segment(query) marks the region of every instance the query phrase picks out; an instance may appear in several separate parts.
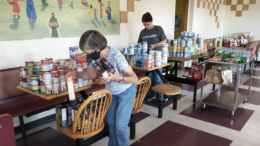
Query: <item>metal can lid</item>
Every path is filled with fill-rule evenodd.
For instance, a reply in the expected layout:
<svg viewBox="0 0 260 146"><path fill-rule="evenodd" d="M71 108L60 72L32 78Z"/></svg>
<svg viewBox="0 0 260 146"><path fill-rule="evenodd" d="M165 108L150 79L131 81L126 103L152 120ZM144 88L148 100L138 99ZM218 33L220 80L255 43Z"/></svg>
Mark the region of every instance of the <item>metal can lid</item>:
<svg viewBox="0 0 260 146"><path fill-rule="evenodd" d="M35 75L34 75L29 78L31 79L39 79L39 76Z"/></svg>

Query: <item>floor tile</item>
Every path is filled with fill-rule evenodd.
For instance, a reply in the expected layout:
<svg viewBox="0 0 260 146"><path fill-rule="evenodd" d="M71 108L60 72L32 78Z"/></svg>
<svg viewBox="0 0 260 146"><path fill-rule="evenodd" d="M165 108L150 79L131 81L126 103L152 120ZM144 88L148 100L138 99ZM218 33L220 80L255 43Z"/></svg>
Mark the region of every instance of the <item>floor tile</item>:
<svg viewBox="0 0 260 146"><path fill-rule="evenodd" d="M145 100L144 101L143 103L147 105L148 105L158 108L158 104L156 99L155 99L151 101L150 102ZM169 100L167 102L163 103L163 108L169 106L171 104L173 104L173 99ZM178 96L178 100L184 97L185 97L185 95L179 94Z"/></svg>
<svg viewBox="0 0 260 146"><path fill-rule="evenodd" d="M49 127L44 129L43 129L34 133L27 135L27 139L25 143L22 139L23 138L20 138L16 140L16 146L76 146L76 141L73 139L53 129Z"/></svg>
<svg viewBox="0 0 260 146"><path fill-rule="evenodd" d="M256 105L260 105L260 92L255 91L251 90L250 93L250 94L246 102L247 103L253 104ZM221 88L229 91L233 91L236 89L233 87L228 87L226 86ZM248 92L248 90L239 88L239 93L247 94Z"/></svg>
<svg viewBox="0 0 260 146"><path fill-rule="evenodd" d="M260 71L258 70L254 70L253 72L253 76L260 76ZM242 73L245 74L251 74L251 69L249 69L244 72Z"/></svg>
<svg viewBox="0 0 260 146"><path fill-rule="evenodd" d="M137 119L135 119L136 123L137 123L146 118L151 115L143 112L138 112L140 113L137 113L135 118Z"/></svg>
<svg viewBox="0 0 260 146"><path fill-rule="evenodd" d="M194 104L180 113L180 114L207 122L221 126L235 130L240 131L249 119L254 112L254 111L246 109L238 108L236 110L232 118L229 118L229 114L230 112L229 110L215 107L206 105L206 109L202 110L201 109L202 104L196 103L198 104Z"/></svg>
<svg viewBox="0 0 260 146"><path fill-rule="evenodd" d="M256 78L252 79L252 81L251 86L258 87L260 87L260 79L254 79ZM250 80L249 80L242 85L249 85L250 84Z"/></svg>
<svg viewBox="0 0 260 146"><path fill-rule="evenodd" d="M192 85L185 84L173 82L170 83L173 85L175 85L181 87L182 90L185 90L193 92L194 90L194 86ZM201 82L198 82L197 85L197 89L200 89L201 87ZM208 85L206 84L209 84L204 82L204 86Z"/></svg>
<svg viewBox="0 0 260 146"><path fill-rule="evenodd" d="M168 121L163 124L152 131L142 138L131 145L132 146L210 146L229 146L232 142L233 141L217 136L204 132L176 123L169 121Z"/></svg>

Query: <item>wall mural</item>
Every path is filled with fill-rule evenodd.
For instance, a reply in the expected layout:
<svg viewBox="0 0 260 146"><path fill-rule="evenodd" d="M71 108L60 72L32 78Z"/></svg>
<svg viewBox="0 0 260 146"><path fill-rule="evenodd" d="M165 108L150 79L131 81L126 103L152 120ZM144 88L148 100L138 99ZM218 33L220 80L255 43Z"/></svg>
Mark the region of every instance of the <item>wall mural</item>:
<svg viewBox="0 0 260 146"><path fill-rule="evenodd" d="M222 0L197 0L197 8L201 8L201 7L205 9L208 9L209 11L209 16L213 16L212 15L215 17L215 21L217 24L217 28L219 28L219 24L220 24L218 21L217 10L218 12L220 4L222 4Z"/></svg>
<svg viewBox="0 0 260 146"><path fill-rule="evenodd" d="M79 37L84 31L92 29L100 31L103 35L116 35L120 34L120 7L119 0L0 0L0 41L11 40L37 39L50 37L54 38L65 37Z"/></svg>
<svg viewBox="0 0 260 146"><path fill-rule="evenodd" d="M226 0L226 4L225 2L226 5L231 6L230 9L230 11L235 11L236 13L235 17L236 15L236 17L240 17L242 16L242 12L244 11L248 11L249 9L249 5L256 4L256 0Z"/></svg>

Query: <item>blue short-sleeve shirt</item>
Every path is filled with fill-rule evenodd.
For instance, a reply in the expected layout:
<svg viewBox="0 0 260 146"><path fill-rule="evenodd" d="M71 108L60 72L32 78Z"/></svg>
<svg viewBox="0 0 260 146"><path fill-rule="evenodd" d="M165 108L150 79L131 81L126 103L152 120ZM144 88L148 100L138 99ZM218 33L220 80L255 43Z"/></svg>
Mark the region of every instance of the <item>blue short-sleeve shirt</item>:
<svg viewBox="0 0 260 146"><path fill-rule="evenodd" d="M120 75L122 76L126 76L121 72L125 69L129 66L129 65L122 53L118 50L114 48L107 46L111 49L110 50L107 60L110 63L118 70ZM110 91L113 95L117 95L123 92L131 86L133 84L128 84L121 82L114 81L110 82L106 82L105 84L105 88Z"/></svg>

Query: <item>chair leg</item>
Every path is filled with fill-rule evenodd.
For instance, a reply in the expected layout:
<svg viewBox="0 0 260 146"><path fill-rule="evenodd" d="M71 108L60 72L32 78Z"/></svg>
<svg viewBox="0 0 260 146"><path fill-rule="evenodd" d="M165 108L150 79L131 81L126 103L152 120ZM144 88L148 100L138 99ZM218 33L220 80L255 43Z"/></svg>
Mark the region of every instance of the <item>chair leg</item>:
<svg viewBox="0 0 260 146"><path fill-rule="evenodd" d="M84 142L83 138L81 139L76 139L76 145L79 146L84 146Z"/></svg>
<svg viewBox="0 0 260 146"><path fill-rule="evenodd" d="M174 95L173 102L173 110L177 110L177 105L178 95Z"/></svg>
<svg viewBox="0 0 260 146"><path fill-rule="evenodd" d="M19 119L20 127L21 129L22 139L25 140L27 139L26 132L24 124L23 115L22 115L18 117Z"/></svg>
<svg viewBox="0 0 260 146"><path fill-rule="evenodd" d="M158 118L162 118L163 114L163 102L159 102L158 109Z"/></svg>
<svg viewBox="0 0 260 146"><path fill-rule="evenodd" d="M132 116L131 114L130 127L130 138L131 140L135 139L135 138L136 130L135 132L136 128L135 126L136 126L135 118L135 114L133 114Z"/></svg>

